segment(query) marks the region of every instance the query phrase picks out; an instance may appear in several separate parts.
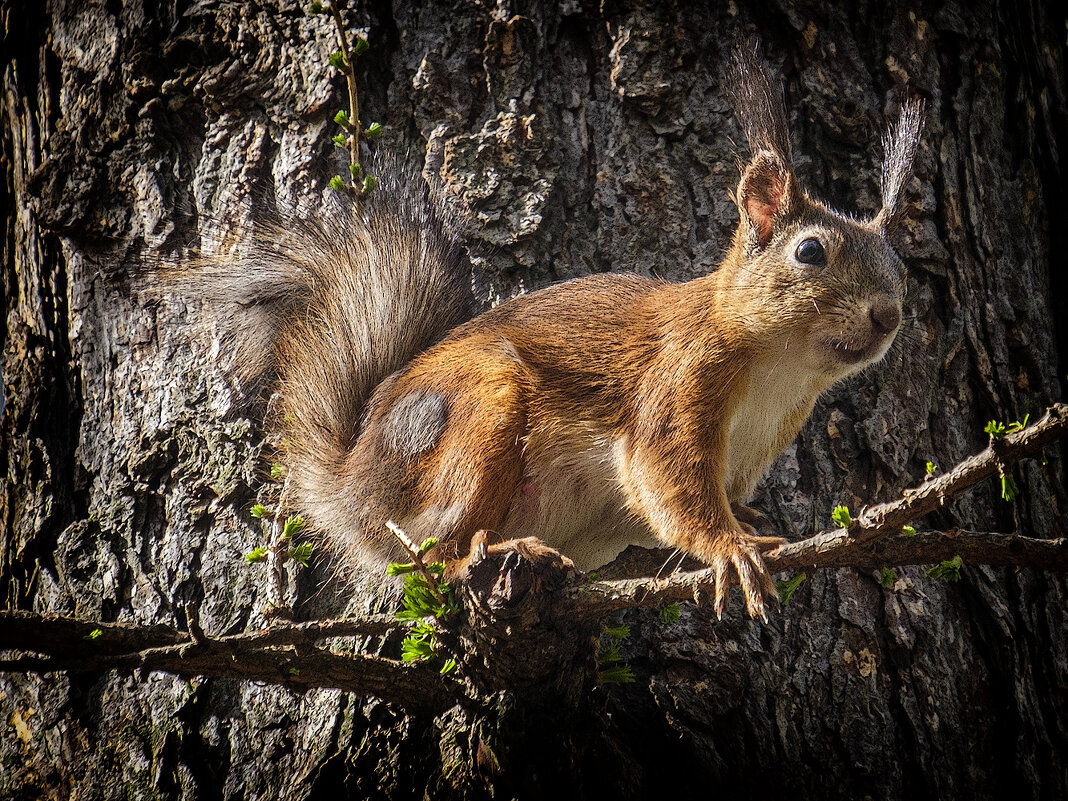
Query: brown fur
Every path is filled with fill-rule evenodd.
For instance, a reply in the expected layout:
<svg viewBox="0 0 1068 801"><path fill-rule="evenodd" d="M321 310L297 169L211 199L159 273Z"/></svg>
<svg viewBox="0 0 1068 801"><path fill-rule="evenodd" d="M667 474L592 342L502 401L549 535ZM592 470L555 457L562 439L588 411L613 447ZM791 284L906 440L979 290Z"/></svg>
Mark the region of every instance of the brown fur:
<svg viewBox="0 0 1068 801"><path fill-rule="evenodd" d="M751 89L736 95L754 152L735 193L741 218L727 257L715 274L681 285L616 274L590 276L518 297L453 329L438 344L428 345L453 318L445 295L457 289L456 247L433 212L421 212L402 224L389 221L397 202L331 237L336 246L317 239L301 262L301 313L273 325L294 503L347 562L379 569L397 553L384 523L392 519L415 540L436 536L439 555L461 566L477 531L496 532L497 541L537 536L587 569L608 560L629 543L662 543L693 555L717 570L717 610L722 614L731 577L740 581L750 615L766 617L765 601L776 593L759 551L777 543L736 518L731 505L753 520L743 505L770 461L795 437L821 391L883 356L899 326L905 274L884 233L900 204L919 124L901 123L889 144L883 191L890 205L871 223L839 214L805 195L794 177L778 88L760 63L746 56L738 80ZM797 261L798 244L809 237L821 241L827 263L817 266Z"/></svg>

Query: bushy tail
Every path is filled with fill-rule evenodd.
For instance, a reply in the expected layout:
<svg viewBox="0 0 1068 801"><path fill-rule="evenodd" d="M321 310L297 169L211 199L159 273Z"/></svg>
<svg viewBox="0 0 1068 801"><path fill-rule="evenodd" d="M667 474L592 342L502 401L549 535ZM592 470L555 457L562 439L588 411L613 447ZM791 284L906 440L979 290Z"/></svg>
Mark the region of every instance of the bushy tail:
<svg viewBox="0 0 1068 801"><path fill-rule="evenodd" d="M471 273L452 215L433 196L422 177L393 159L379 159L373 169L381 185L364 201L354 202L342 195L316 218L260 223L234 257L202 259L180 279L194 283L223 319L223 347L229 351L235 374L248 383L265 382L280 391L280 408L272 414L282 431L292 503L310 516L317 527L336 528L330 510L344 505L338 479L344 459L355 443L366 402L376 385L473 313Z"/></svg>

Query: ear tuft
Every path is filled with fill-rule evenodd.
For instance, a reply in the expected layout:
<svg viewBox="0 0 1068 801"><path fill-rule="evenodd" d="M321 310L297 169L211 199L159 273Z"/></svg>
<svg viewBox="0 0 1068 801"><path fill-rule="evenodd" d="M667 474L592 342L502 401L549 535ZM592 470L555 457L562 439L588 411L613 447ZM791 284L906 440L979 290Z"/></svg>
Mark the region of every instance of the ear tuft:
<svg viewBox="0 0 1068 801"><path fill-rule="evenodd" d="M793 210L796 205L796 189L792 170L775 154L769 151L762 151L757 154L744 171L737 193L737 200L740 211L749 222L756 236L760 248L766 247L773 235L775 222Z"/></svg>
<svg viewBox="0 0 1068 801"><path fill-rule="evenodd" d="M923 124L924 108L921 100L913 99L905 103L897 122L884 138L884 156L881 178L883 207L875 219L875 225L889 232L895 228L900 218L903 205L902 196L904 185L911 174Z"/></svg>

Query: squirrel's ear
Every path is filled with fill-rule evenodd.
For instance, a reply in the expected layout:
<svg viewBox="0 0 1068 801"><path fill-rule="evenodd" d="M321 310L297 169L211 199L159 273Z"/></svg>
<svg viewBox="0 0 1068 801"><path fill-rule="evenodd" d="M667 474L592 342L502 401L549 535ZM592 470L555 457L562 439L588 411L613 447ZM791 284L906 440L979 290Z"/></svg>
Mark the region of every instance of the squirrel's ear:
<svg viewBox="0 0 1068 801"><path fill-rule="evenodd" d="M889 232L897 226L902 209L902 194L904 185L910 175L922 128L924 112L922 101L915 99L906 103L897 122L884 138L884 157L881 176L881 186L883 206L873 222L875 226Z"/></svg>
<svg viewBox="0 0 1068 801"><path fill-rule="evenodd" d="M775 222L796 209L799 201L796 181L791 167L774 153L765 150L757 153L743 173L736 196L740 212L750 225L760 248L766 247L773 235Z"/></svg>

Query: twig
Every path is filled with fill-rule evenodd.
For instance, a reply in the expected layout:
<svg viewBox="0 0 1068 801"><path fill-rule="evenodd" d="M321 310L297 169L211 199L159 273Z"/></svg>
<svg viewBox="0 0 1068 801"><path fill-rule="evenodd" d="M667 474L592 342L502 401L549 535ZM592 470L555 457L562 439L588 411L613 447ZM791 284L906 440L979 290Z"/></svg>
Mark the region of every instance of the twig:
<svg viewBox="0 0 1068 801"><path fill-rule="evenodd" d="M342 0L331 0L325 7L329 12L335 26L343 61L349 98L350 112L349 122L351 127L347 129L349 133L350 166L355 167L360 164L359 147L362 128L360 123L358 94L355 74L354 61L349 45L341 10ZM354 170L351 178L353 186L359 191L356 174Z"/></svg>
<svg viewBox="0 0 1068 801"><path fill-rule="evenodd" d="M848 530L850 535L860 542L869 542L891 533L899 533L902 527L939 508L971 486L999 472L999 463L1010 464L1039 454L1044 446L1068 433L1068 404L1058 403L1051 406L1040 421L998 441L997 448L988 447L980 453L962 461L950 471L914 489L906 490L900 500L871 507L862 511Z"/></svg>
<svg viewBox="0 0 1068 801"><path fill-rule="evenodd" d="M284 565L289 553L290 543L285 542L284 534L286 514L285 510L290 478L287 473L271 525L271 539L267 556L267 584L266 588L267 606L264 614L269 618L292 619L293 613L286 599L285 582L286 574Z"/></svg>
<svg viewBox="0 0 1068 801"><path fill-rule="evenodd" d="M200 624L199 617L199 604L194 600L190 600L185 603L185 614L188 631L191 638L194 643L200 643L204 642L208 639Z"/></svg>
<svg viewBox="0 0 1068 801"><path fill-rule="evenodd" d="M413 566L424 578L432 595L443 607L448 605L444 596L440 591L438 580L428 569L422 557L419 547L392 520L388 520L385 525L401 543L411 559Z"/></svg>

